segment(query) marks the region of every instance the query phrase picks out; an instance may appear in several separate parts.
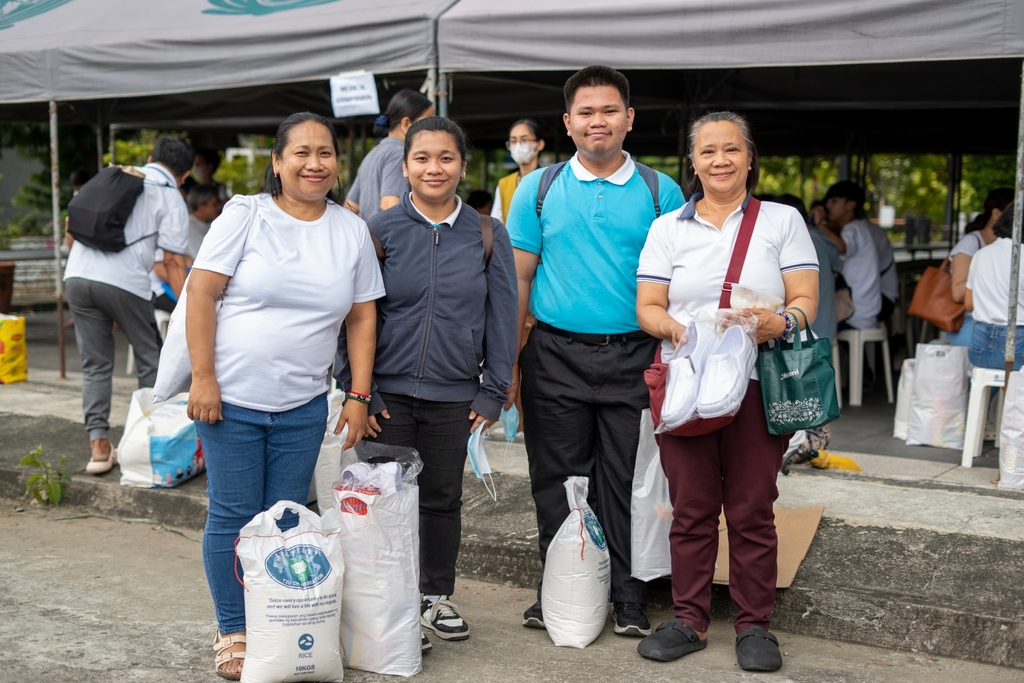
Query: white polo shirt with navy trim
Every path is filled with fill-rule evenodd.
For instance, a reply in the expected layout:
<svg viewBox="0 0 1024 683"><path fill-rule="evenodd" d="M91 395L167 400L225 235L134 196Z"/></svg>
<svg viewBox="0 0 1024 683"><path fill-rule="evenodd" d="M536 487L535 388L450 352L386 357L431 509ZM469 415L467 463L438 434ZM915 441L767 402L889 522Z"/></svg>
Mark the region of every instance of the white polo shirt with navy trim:
<svg viewBox="0 0 1024 683"><path fill-rule="evenodd" d="M538 320L566 331L597 334L621 334L639 330L636 314L636 276L638 259L655 215L652 194L628 153L623 152L624 164L606 178L598 178L584 167L575 155L556 178L545 198L541 219L536 212L538 186L545 169L538 169L525 177L513 197L507 226L513 247L541 256L531 294L530 311ZM682 191L674 180L659 172L659 202L663 213L673 212L683 205Z"/></svg>
<svg viewBox="0 0 1024 683"><path fill-rule="evenodd" d="M719 303L722 287L748 200L729 215L720 230L700 216L696 209L696 202L702 195L697 194L681 209L664 215L654 222L640 256L637 280L669 285L667 312L684 326L695 320L714 320ZM802 270L818 270L817 255L806 224L794 208L779 203L761 202L759 214L739 279L739 284L785 299L784 273ZM663 358L670 356L671 347L663 350Z"/></svg>

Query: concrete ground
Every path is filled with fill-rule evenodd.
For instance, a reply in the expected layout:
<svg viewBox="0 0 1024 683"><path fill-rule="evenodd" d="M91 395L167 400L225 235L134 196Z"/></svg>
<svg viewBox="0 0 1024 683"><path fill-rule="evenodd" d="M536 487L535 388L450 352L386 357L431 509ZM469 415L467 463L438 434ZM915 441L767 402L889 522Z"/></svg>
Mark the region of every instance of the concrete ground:
<svg viewBox="0 0 1024 683"><path fill-rule="evenodd" d="M118 683L143 680L153 683L218 681L212 670L214 619L196 534L184 536L149 523L87 517L89 510L43 510L19 500L0 499L0 526L4 531L0 552L0 675L2 683L48 683L59 680L80 683ZM972 680L993 683L1024 681L1024 671L776 632L785 654L783 670L774 674L750 674L739 669L735 662L731 624L721 620L712 624L709 649L669 665L644 660L635 653L637 640L614 636L609 628L586 650L555 648L544 632L520 627L521 612L532 603L534 591L471 580L460 580L455 598L474 631L469 642L435 644L417 680L455 683L486 681L744 681L755 680L818 683L901 683ZM346 681L384 681L386 677L346 670ZM657 621L670 616L663 612L651 615Z"/></svg>

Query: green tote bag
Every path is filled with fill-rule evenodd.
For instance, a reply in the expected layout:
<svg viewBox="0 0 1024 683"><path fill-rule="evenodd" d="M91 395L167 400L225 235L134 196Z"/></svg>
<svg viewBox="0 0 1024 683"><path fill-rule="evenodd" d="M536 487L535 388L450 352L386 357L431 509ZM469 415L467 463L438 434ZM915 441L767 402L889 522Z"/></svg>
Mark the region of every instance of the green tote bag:
<svg viewBox="0 0 1024 683"><path fill-rule="evenodd" d="M803 316L808 340L802 343L799 332L795 334L793 342L776 342L773 348L760 351L757 359L759 379L769 432L774 435L785 435L799 430L822 426L840 417L835 385L835 375L831 360L831 341L826 338L816 338L807 323L806 314L794 308Z"/></svg>

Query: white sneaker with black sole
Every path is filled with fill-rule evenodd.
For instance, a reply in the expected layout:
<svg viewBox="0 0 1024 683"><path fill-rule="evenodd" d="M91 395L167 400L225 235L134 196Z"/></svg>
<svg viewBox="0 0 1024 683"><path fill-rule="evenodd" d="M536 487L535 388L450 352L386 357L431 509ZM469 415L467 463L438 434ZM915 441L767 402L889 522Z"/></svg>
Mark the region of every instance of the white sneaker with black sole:
<svg viewBox="0 0 1024 683"><path fill-rule="evenodd" d="M432 649L432 645L426 633L421 631L421 653L427 653Z"/></svg>
<svg viewBox="0 0 1024 683"><path fill-rule="evenodd" d="M450 601L450 596L442 596L435 603L425 599L421 602L421 625L431 630L440 638L444 640L463 640L468 638L470 634L468 626L463 618L458 614L456 605Z"/></svg>

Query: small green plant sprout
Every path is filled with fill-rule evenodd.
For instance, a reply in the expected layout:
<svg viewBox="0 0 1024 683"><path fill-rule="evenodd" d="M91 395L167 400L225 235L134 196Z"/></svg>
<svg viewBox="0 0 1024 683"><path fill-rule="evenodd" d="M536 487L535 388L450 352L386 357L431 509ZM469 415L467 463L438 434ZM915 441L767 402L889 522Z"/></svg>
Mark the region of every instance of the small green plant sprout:
<svg viewBox="0 0 1024 683"><path fill-rule="evenodd" d="M30 493L40 505L51 504L58 506L66 496L67 490L67 483L71 481L64 468L67 461L67 456L62 454L58 468L42 459L42 447L39 446L19 460L19 466L33 468L40 470L28 478L26 488L26 495Z"/></svg>

